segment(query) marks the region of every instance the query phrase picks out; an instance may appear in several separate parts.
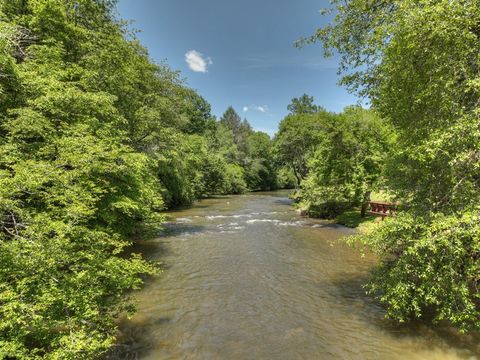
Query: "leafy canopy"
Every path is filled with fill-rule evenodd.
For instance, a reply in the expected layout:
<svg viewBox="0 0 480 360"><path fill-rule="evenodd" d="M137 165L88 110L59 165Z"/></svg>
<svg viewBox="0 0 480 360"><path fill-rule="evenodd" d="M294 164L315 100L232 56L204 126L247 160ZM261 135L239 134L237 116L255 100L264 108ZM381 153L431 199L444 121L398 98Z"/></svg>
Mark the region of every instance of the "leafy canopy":
<svg viewBox="0 0 480 360"><path fill-rule="evenodd" d="M404 213L397 218L384 222L372 237L363 239L380 255L382 263L369 286L388 306L388 314L401 322L433 312L433 320L447 319L464 330L480 328L479 255L479 243L480 215L478 205L480 198L480 72L480 30L480 4L477 0L467 1L430 0L384 1L349 0L333 2L336 8L334 21L303 42L322 41L327 55L335 51L342 56L343 84L369 99L382 118L388 120L396 130L397 141L388 159L385 176L389 188L403 204Z"/></svg>

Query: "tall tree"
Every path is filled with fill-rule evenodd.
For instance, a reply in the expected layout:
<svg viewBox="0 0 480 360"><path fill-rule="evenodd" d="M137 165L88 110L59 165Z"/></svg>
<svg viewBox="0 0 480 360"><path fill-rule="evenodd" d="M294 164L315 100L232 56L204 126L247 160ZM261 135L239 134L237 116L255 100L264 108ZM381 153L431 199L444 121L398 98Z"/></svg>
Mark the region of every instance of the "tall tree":
<svg viewBox="0 0 480 360"><path fill-rule="evenodd" d="M302 184L299 196L309 214L321 217L333 217L345 211L361 204L373 190L377 190L382 177L382 172L392 138L389 126L372 111L353 106L345 109L342 113L332 117L318 130L316 150L307 161L308 176Z"/></svg>
<svg viewBox="0 0 480 360"><path fill-rule="evenodd" d="M301 97L292 99L290 104L287 107L288 111L293 115L300 114L312 114L325 109L314 104L314 98L304 93Z"/></svg>
<svg viewBox="0 0 480 360"><path fill-rule="evenodd" d="M235 137L237 137L241 127L242 121L240 117L231 105L230 105L219 120L221 124L222 124L232 131Z"/></svg>
<svg viewBox="0 0 480 360"><path fill-rule="evenodd" d="M308 169L307 165L309 157L313 155L319 143L322 133L321 129L325 127L329 119L335 115L325 112L321 112L314 114L305 114L289 115L279 123L279 130L275 138L275 150L279 160L291 168L297 180L297 187L308 176Z"/></svg>

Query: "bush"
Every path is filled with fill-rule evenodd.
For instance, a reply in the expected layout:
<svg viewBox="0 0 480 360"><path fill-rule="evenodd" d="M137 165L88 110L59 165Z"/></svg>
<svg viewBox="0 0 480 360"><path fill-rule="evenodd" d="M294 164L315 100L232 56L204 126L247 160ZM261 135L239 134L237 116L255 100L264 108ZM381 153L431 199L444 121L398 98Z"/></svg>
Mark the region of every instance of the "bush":
<svg viewBox="0 0 480 360"><path fill-rule="evenodd" d="M283 167L278 170L277 179L277 187L280 189L291 189L295 188L297 182L295 176L292 171L291 168L285 167Z"/></svg>
<svg viewBox="0 0 480 360"><path fill-rule="evenodd" d="M301 203L303 208L305 208L308 214L313 217L326 218L332 219L346 211L360 204L361 198L360 192L352 186L345 185L331 186L322 185L318 183L318 180L313 173L308 179L303 182L300 194Z"/></svg>
<svg viewBox="0 0 480 360"><path fill-rule="evenodd" d="M360 240L374 250L381 260L381 265L375 270L375 276L368 285L370 293L376 294L380 300L387 305L387 316L402 322L417 318L431 318L435 322L447 320L464 331L480 328L480 208L474 208L458 216L431 213L420 216L407 213L401 213L380 223L368 236L357 236L350 241Z"/></svg>
<svg viewBox="0 0 480 360"><path fill-rule="evenodd" d="M234 164L227 164L225 170L225 177L223 191L226 194L241 194L246 192L247 188L246 183L244 179L244 171L242 167L238 165Z"/></svg>

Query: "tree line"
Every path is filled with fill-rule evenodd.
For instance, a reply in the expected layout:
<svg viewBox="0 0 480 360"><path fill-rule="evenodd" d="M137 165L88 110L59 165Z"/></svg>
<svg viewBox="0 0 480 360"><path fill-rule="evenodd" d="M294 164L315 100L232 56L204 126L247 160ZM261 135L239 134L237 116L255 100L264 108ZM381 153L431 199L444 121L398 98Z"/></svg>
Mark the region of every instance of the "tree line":
<svg viewBox="0 0 480 360"><path fill-rule="evenodd" d="M354 209L369 200L372 191L381 189L383 185L383 170L389 149L394 139L394 132L391 126L380 118L375 111L357 106L349 106L340 113L332 113L314 104L312 97L305 94L299 98L294 98L288 107L290 114L280 122L279 130L275 137L274 146L277 159L293 173L297 190L293 196L305 213L313 217L334 218L348 210Z"/></svg>

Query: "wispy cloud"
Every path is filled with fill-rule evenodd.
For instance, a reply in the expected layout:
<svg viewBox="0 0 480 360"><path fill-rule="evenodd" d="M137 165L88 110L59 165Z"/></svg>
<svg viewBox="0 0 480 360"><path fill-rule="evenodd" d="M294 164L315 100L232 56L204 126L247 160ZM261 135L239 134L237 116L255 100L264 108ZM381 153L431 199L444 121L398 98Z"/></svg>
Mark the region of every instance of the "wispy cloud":
<svg viewBox="0 0 480 360"><path fill-rule="evenodd" d="M185 55L185 60L187 63L190 69L195 72L200 72L204 73L208 72L208 67L214 63L210 57L205 57L199 52L195 50L189 50Z"/></svg>
<svg viewBox="0 0 480 360"><path fill-rule="evenodd" d="M252 105L248 106L244 106L243 108L243 112L253 111L257 111L262 113L266 113L270 110L269 109L267 105L260 105L262 106L255 105Z"/></svg>

